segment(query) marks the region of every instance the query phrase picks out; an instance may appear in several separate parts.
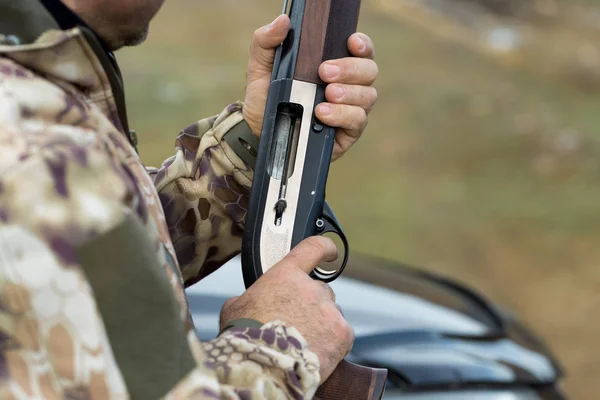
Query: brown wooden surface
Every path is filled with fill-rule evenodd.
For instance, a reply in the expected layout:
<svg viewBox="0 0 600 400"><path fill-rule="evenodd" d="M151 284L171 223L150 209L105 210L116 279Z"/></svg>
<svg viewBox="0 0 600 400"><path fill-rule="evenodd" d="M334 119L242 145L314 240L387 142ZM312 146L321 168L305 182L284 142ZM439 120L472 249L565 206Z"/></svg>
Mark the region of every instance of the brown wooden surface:
<svg viewBox="0 0 600 400"><path fill-rule="evenodd" d="M328 379L318 390L314 398L316 400L380 400L384 392L387 376L387 370L383 369L375 369L357 365L344 360L338 366Z"/></svg>
<svg viewBox="0 0 600 400"><path fill-rule="evenodd" d="M318 73L318 68L323 61L350 56L347 45L348 39L356 30L360 11L361 0L306 0L305 10L300 40L298 58L294 79L323 85Z"/></svg>
<svg viewBox="0 0 600 400"><path fill-rule="evenodd" d="M322 61L333 59L337 59L351 56L348 47L348 40L350 36L356 32L358 23L361 5L361 0L331 0L330 6L328 26L323 54Z"/></svg>
<svg viewBox="0 0 600 400"><path fill-rule="evenodd" d="M322 83L318 74L318 69L323 57L323 53L325 44L331 0L306 0L305 12L303 22L299 48L298 59L294 78L298 80L314 83Z"/></svg>

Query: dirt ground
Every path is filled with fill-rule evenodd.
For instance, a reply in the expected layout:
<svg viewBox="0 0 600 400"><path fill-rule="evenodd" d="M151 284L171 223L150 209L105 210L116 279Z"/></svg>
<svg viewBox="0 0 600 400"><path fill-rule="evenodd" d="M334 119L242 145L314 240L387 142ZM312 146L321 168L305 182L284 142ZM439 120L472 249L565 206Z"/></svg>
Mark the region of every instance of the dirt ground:
<svg viewBox="0 0 600 400"><path fill-rule="evenodd" d="M353 250L424 267L466 282L517 313L540 333L557 353L568 374L565 387L573 399L592 400L600 395L600 317L600 209L600 9L595 1L538 1L540 12L500 19L476 10L453 8L452 12L436 9L434 0L430 9L414 6L419 3L400 0L364 0L360 28L375 40L381 75L377 83L380 97L361 143L332 167L327 197L348 234ZM148 42L138 48L122 50L118 55L124 72L132 125L140 135L142 157L147 164L156 165L171 154L177 130L198 119L218 112L229 103L243 98L246 62L252 30L272 20L281 9L281 0L213 1L169 0L154 24Z"/></svg>

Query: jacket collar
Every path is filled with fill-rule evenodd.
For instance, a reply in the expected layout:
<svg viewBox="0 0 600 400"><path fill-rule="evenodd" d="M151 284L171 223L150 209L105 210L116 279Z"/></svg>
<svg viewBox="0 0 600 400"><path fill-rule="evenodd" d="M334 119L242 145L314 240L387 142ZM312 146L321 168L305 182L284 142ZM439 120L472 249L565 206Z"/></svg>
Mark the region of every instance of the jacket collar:
<svg viewBox="0 0 600 400"><path fill-rule="evenodd" d="M39 0L0 0L0 33L9 38L13 42L11 44L27 44L32 43L43 33L49 30L56 29L60 29L60 26L50 13L42 4Z"/></svg>
<svg viewBox="0 0 600 400"><path fill-rule="evenodd" d="M51 15L62 30L67 30L79 27L83 27L90 31L101 46L103 53L107 55L117 69L120 76L120 71L118 71L118 67L113 53L106 42L94 32L92 28L70 9L60 0L39 0L44 7Z"/></svg>
<svg viewBox="0 0 600 400"><path fill-rule="evenodd" d="M133 146L137 147L137 141L134 133L129 131L122 78L116 59L104 41L82 20L59 0L0 0L0 55L4 54L12 58L23 60L26 56L20 57L20 53L52 47L66 40L72 39L78 36L82 36L91 49L96 60L90 60L100 64L102 71L109 83L118 116L118 123ZM44 65L36 65L36 69L43 69ZM65 80L77 80L75 76ZM65 58L64 62L74 62ZM64 36L59 34L62 29Z"/></svg>

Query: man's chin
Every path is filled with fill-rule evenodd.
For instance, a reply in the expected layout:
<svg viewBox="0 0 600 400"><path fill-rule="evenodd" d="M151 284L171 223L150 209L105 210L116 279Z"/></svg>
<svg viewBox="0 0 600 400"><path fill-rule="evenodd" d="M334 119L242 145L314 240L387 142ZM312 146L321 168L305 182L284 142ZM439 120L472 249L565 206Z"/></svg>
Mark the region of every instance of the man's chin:
<svg viewBox="0 0 600 400"><path fill-rule="evenodd" d="M147 26L145 29L135 32L127 32L117 39L109 41L109 44L112 50L115 51L123 47L129 47L136 46L142 43L147 39L149 30Z"/></svg>
<svg viewBox="0 0 600 400"><path fill-rule="evenodd" d="M123 42L123 46L128 47L132 46L136 46L142 43L147 39L149 31L148 27L145 28L145 29L140 32L137 33L137 35L133 35L129 37Z"/></svg>

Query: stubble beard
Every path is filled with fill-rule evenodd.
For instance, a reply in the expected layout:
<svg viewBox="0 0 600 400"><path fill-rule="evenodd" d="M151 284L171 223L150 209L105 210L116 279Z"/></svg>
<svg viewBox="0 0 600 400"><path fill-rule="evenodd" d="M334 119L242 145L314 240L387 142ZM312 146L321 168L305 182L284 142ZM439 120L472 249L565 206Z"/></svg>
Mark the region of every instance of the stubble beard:
<svg viewBox="0 0 600 400"><path fill-rule="evenodd" d="M142 43L147 39L149 32L149 26L146 26L144 29L132 35L126 36L122 39L120 43L115 43L110 45L115 50L122 47L129 47L136 46Z"/></svg>

